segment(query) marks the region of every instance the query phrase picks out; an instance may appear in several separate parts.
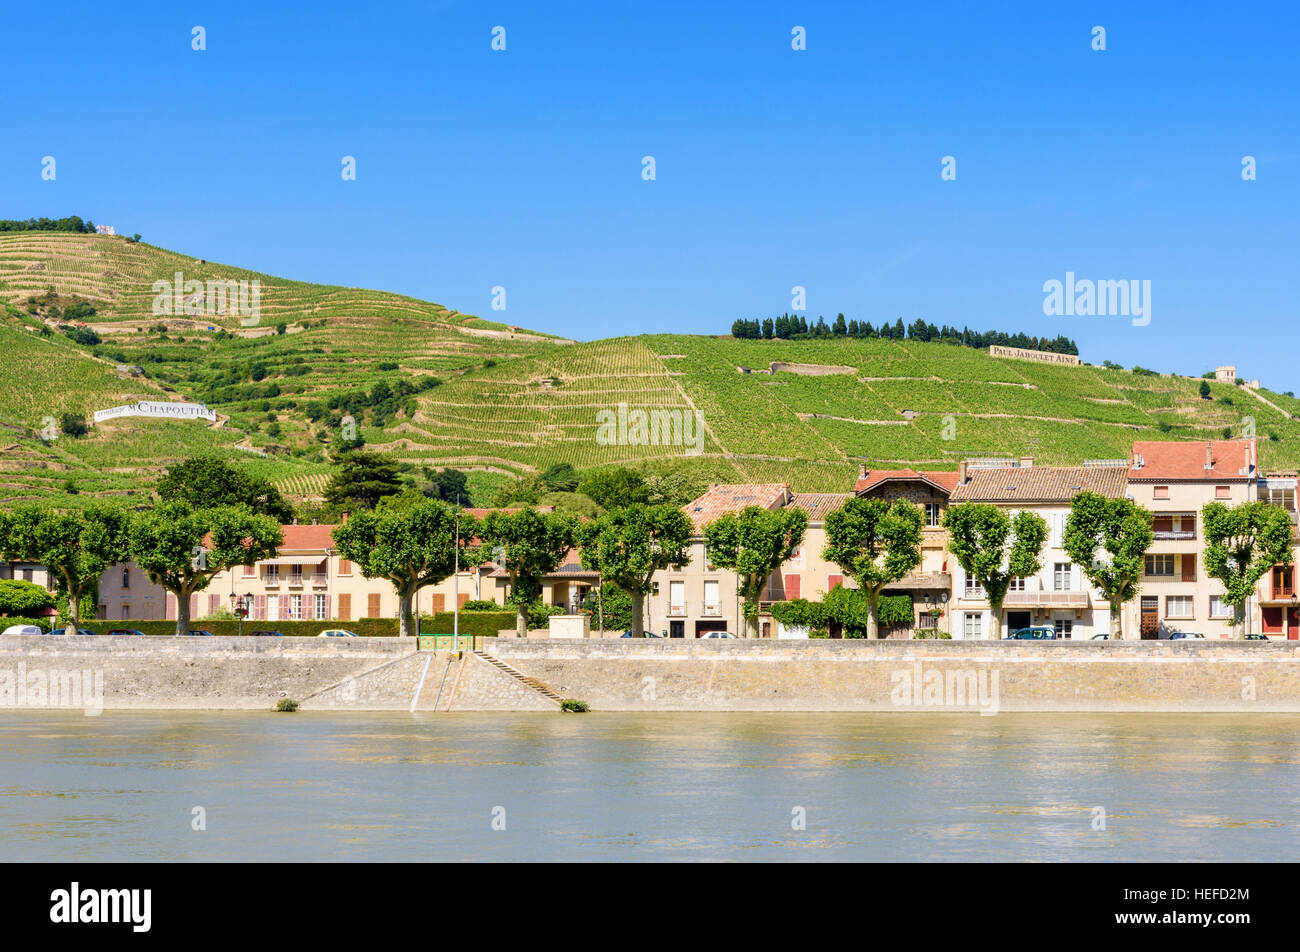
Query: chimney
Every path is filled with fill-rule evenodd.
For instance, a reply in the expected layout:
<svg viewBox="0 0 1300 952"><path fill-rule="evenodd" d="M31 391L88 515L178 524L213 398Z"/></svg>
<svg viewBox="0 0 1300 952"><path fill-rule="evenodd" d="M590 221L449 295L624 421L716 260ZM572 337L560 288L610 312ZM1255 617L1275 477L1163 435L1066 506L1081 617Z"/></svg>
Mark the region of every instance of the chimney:
<svg viewBox="0 0 1300 952"><path fill-rule="evenodd" d="M1019 462L1019 466L1023 468L1029 468L1033 466L1033 457L1020 457Z"/></svg>
<svg viewBox="0 0 1300 952"><path fill-rule="evenodd" d="M958 485L962 485L966 483L967 479L967 461L964 459L959 462L958 481Z"/></svg>
<svg viewBox="0 0 1300 952"><path fill-rule="evenodd" d="M858 478L861 479L866 477L867 473L867 467L865 463L860 463L859 468Z"/></svg>
<svg viewBox="0 0 1300 952"><path fill-rule="evenodd" d="M349 514L346 510L342 514L342 524L346 524L348 522Z"/></svg>
<svg viewBox="0 0 1300 952"><path fill-rule="evenodd" d="M1206 452L1204 468L1208 471L1213 468L1212 442L1207 441L1206 446Z"/></svg>

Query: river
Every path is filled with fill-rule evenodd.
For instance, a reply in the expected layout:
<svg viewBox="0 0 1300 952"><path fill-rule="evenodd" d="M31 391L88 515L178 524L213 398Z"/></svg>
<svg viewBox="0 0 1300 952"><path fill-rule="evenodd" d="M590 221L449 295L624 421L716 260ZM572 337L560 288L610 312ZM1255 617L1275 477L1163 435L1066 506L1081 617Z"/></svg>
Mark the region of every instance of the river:
<svg viewBox="0 0 1300 952"><path fill-rule="evenodd" d="M0 860L102 861L633 860L1098 860L1295 860L1300 858L1300 719L1293 715L795 714L481 714L106 712L96 718L61 711L0 713Z"/></svg>

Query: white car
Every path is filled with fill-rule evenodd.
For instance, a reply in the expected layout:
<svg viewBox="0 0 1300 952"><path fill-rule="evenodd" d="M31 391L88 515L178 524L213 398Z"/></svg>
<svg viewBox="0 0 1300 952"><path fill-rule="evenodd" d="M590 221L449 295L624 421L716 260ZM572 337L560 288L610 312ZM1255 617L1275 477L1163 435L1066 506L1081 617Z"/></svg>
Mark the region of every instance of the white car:
<svg viewBox="0 0 1300 952"><path fill-rule="evenodd" d="M2 635L43 635L42 629L33 625L15 625L7 628L3 631Z"/></svg>
<svg viewBox="0 0 1300 952"><path fill-rule="evenodd" d="M703 639L715 638L716 639L733 639L737 637L733 634L726 631L712 631L701 634L699 637Z"/></svg>
<svg viewBox="0 0 1300 952"><path fill-rule="evenodd" d="M329 629L321 632L317 637L359 637L354 633L346 630L336 629Z"/></svg>

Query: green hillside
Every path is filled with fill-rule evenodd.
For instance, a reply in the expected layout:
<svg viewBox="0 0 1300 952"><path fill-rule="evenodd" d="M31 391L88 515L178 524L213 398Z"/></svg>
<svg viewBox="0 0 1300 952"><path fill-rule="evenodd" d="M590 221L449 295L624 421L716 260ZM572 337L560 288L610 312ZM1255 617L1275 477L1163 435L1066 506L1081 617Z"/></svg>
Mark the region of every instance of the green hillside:
<svg viewBox="0 0 1300 952"><path fill-rule="evenodd" d="M1134 439L1203 439L1256 430L1265 469L1300 469L1300 401L1277 393L1211 383L1211 399L1200 397L1200 379L992 358L984 351L936 343L866 339L786 341L650 334L578 344L516 329L396 294L294 282L211 263L120 238L28 232L0 235L0 345L7 356L0 395L0 496L9 500L63 495L70 480L77 502L96 495L142 493L165 465L206 449L238 457L293 496L311 498L322 490L328 470L326 444L350 414L367 443L413 463L471 470L476 489L562 461L583 468L618 463L669 463L697 468L713 479L786 482L808 491L844 490L859 466L953 468L963 456L1031 456L1050 464L1126 456ZM257 326L245 326L232 306L199 314L153 315L154 284L178 271L187 279L261 281L261 314ZM204 402L220 414L217 424L125 418L102 423L82 438L38 439L43 420L141 399L169 398ZM634 409L698 413L703 428L694 446L603 440L598 413L616 411L621 402ZM83 322L101 338L97 345L77 344L60 330L89 307ZM767 371L772 361L824 366L829 375Z"/></svg>

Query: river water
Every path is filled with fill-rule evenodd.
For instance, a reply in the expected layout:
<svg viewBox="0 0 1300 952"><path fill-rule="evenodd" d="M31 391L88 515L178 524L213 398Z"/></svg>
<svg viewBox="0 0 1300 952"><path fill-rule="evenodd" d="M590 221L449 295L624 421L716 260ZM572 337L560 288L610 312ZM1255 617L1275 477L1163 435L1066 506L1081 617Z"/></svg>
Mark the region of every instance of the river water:
<svg viewBox="0 0 1300 952"><path fill-rule="evenodd" d="M1300 719L1295 716L958 714L481 714L112 712L89 718L75 712L0 713L0 861L667 860L1300 860Z"/></svg>

